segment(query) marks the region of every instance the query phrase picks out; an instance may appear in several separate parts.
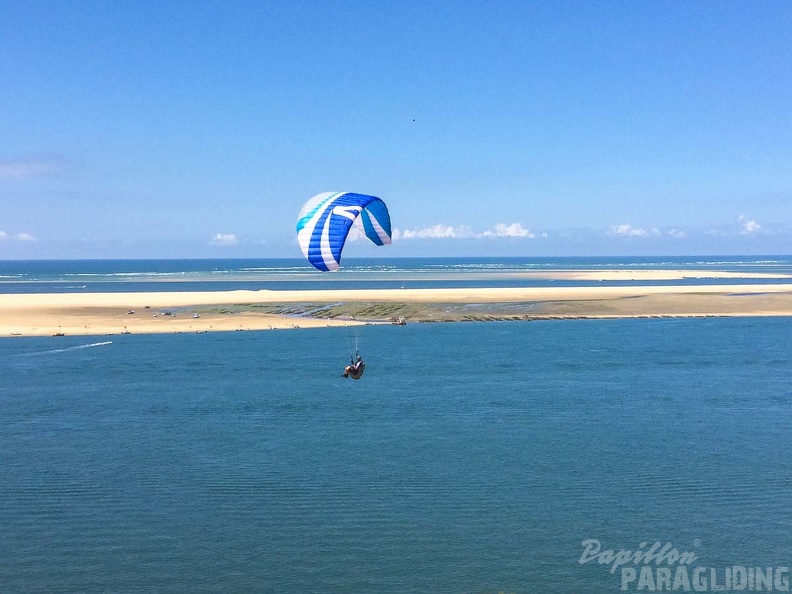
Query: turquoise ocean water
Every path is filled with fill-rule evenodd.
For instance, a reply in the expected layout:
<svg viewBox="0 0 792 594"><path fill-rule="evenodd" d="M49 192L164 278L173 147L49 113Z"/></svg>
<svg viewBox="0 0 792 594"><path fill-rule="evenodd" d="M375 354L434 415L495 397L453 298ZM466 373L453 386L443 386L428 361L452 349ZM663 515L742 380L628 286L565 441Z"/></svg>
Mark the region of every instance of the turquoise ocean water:
<svg viewBox="0 0 792 594"><path fill-rule="evenodd" d="M553 280L520 275L561 269L575 271L608 270L647 270L668 269L688 271L692 278L670 281L637 281L641 284L691 284L780 283L790 279L727 279L693 278L702 271L717 271L792 275L792 256L705 256L701 257L650 257L470 258L344 258L342 271L330 274L317 272L302 259L120 260L0 261L0 293L158 291L259 290L323 289L336 287L383 288L504 287L637 284L632 281L603 281Z"/></svg>
<svg viewBox="0 0 792 594"><path fill-rule="evenodd" d="M249 592L440 593L619 592L621 574L595 562L580 564L584 539L599 539L603 549L633 549L658 541L697 554L696 564L721 570L729 566L792 567L792 321L786 317L420 324L363 327L360 347L368 362L365 378L358 383L339 378L347 356L348 329L330 329L172 335L0 339L0 592Z"/></svg>

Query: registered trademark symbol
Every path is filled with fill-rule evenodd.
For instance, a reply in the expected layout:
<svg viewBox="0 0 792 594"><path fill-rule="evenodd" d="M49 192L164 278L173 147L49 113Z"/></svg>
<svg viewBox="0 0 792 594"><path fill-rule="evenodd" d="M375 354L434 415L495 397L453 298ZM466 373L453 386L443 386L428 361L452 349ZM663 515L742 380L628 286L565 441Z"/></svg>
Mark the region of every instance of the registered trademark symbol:
<svg viewBox="0 0 792 594"><path fill-rule="evenodd" d="M701 544L701 543L700 539L697 538L693 540L693 544L695 547L699 547Z"/></svg>

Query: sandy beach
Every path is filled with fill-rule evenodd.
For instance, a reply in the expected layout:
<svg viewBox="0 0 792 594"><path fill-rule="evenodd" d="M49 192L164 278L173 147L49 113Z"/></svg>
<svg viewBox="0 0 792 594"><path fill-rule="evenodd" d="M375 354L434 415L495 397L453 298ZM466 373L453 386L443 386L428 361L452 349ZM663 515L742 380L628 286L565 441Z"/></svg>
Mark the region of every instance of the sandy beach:
<svg viewBox="0 0 792 594"><path fill-rule="evenodd" d="M598 281L612 280L625 281L659 281L693 279L789 279L792 283L792 275L786 274L759 272L736 272L705 270L643 270L625 269L627 270L566 271L562 270L543 272L515 273L515 275L522 276L528 275L537 278L542 278L564 280L575 280Z"/></svg>
<svg viewBox="0 0 792 594"><path fill-rule="evenodd" d="M740 285L557 287L443 289L248 291L46 294L0 294L0 336L63 335L100 335L124 333L155 333L227 331L310 328L366 323L389 323L392 317L404 316L410 322L516 319L650 317L665 316L792 316L792 284L751 284Z"/></svg>

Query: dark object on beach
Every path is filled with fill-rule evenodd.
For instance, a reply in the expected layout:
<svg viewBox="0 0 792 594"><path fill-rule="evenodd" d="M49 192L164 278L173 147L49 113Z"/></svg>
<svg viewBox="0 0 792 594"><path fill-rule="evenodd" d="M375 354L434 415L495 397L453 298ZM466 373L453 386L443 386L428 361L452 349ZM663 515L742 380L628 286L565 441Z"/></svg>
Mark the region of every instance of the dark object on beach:
<svg viewBox="0 0 792 594"><path fill-rule="evenodd" d="M61 332L58 332L51 335L54 337L61 337L65 336L65 333Z"/></svg>

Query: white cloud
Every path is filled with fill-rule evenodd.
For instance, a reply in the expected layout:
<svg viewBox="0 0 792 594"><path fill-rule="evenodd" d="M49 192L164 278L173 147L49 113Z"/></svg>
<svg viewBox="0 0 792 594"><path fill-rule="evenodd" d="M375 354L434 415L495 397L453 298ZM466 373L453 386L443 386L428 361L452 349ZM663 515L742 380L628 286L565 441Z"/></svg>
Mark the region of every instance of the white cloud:
<svg viewBox="0 0 792 594"><path fill-rule="evenodd" d="M238 243L238 237L234 234L227 234L217 233L215 237L211 241L212 244L217 245L227 246L232 245Z"/></svg>
<svg viewBox="0 0 792 594"><path fill-rule="evenodd" d="M759 231L762 226L754 220L749 219L742 214L738 216L738 220L741 224L742 228L740 232L743 235L747 235L755 233Z"/></svg>
<svg viewBox="0 0 792 594"><path fill-rule="evenodd" d="M622 224L611 227L611 234L614 235L630 237L642 237L657 236L661 235L660 231L656 228L648 229L634 227L628 224Z"/></svg>
<svg viewBox="0 0 792 594"><path fill-rule="evenodd" d="M741 214L737 218L737 224L725 224L708 226L702 230L705 235L721 237L751 236L756 234L767 235L774 235L778 229L773 229L774 225L770 225L766 228L761 225L757 222Z"/></svg>
<svg viewBox="0 0 792 594"><path fill-rule="evenodd" d="M486 237L494 237L498 238L507 237L532 238L536 236L523 227L521 223L506 224L502 223L482 232L476 232L469 226L465 225L453 226L440 224L420 229L394 229L392 234L393 240L424 239L476 239Z"/></svg>
<svg viewBox="0 0 792 594"><path fill-rule="evenodd" d="M33 235L24 232L11 235L4 231L0 231L0 241L5 240L14 240L18 241L31 242L36 241L36 239Z"/></svg>
<svg viewBox="0 0 792 594"><path fill-rule="evenodd" d="M24 179L51 175L63 172L66 168L66 164L61 158L35 158L28 159L0 160L0 179Z"/></svg>
<svg viewBox="0 0 792 594"><path fill-rule="evenodd" d="M501 223L496 225L491 229L484 232L482 236L489 237L516 237L533 238L536 236L528 230L522 227L521 223L514 223L510 225Z"/></svg>
<svg viewBox="0 0 792 594"><path fill-rule="evenodd" d="M672 228L665 233L667 235L674 238L683 238L687 236L686 232L682 230Z"/></svg>
<svg viewBox="0 0 792 594"><path fill-rule="evenodd" d="M431 227L417 230L412 230L406 229L404 230L394 229L392 235L394 240L410 239L443 238L471 238L481 236L474 232L469 226L461 225L456 227L438 224Z"/></svg>

